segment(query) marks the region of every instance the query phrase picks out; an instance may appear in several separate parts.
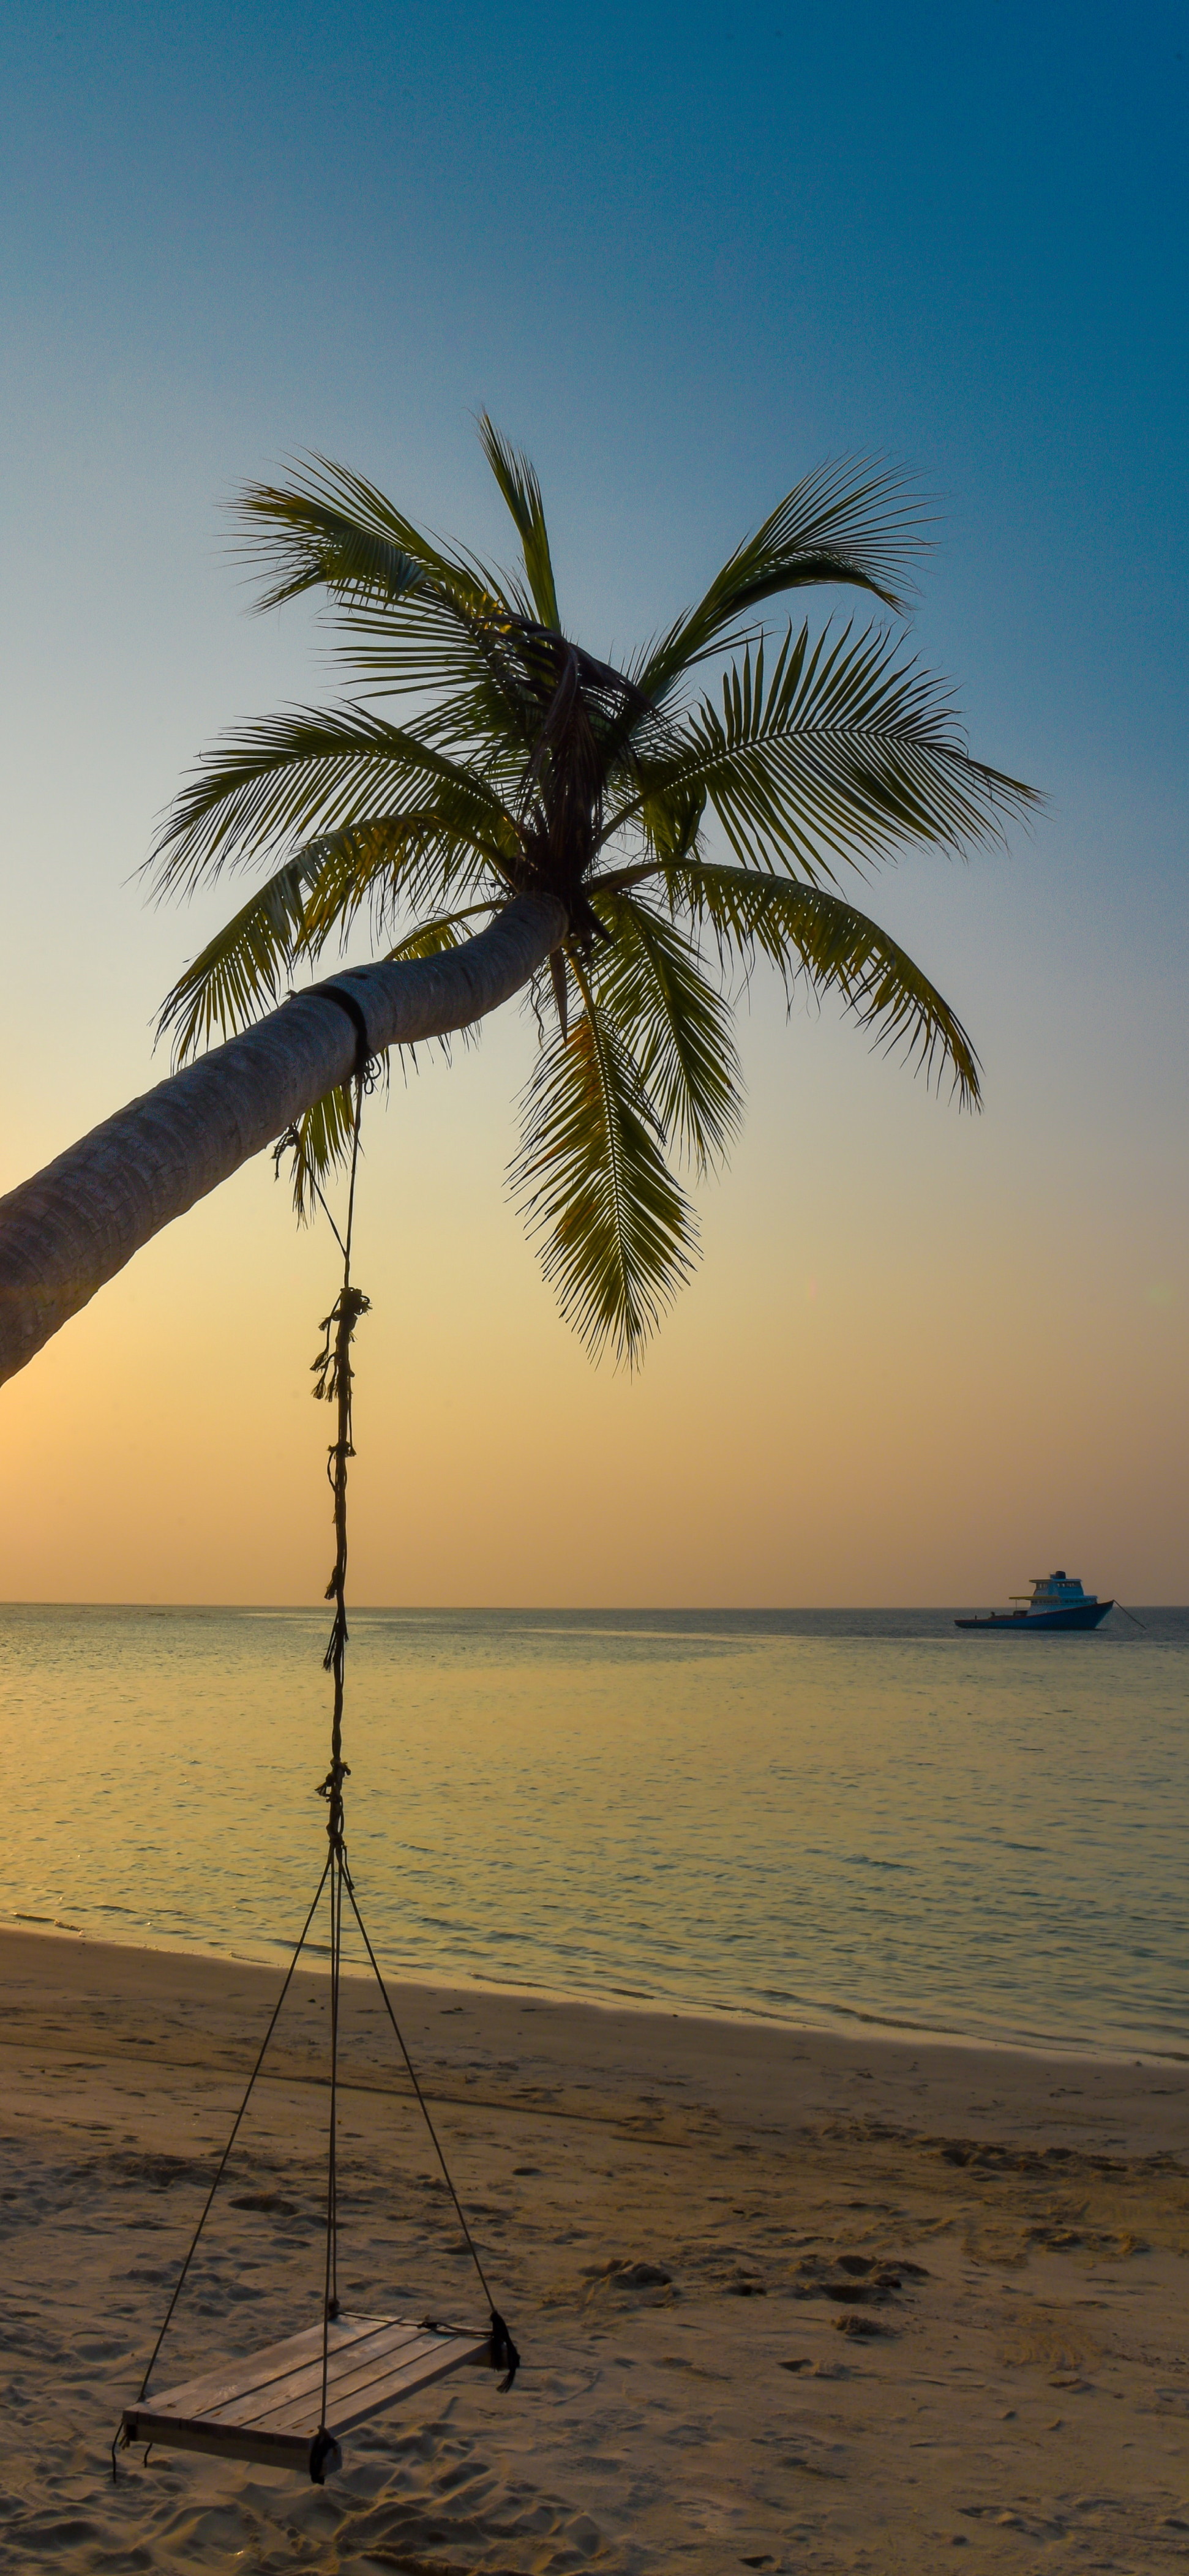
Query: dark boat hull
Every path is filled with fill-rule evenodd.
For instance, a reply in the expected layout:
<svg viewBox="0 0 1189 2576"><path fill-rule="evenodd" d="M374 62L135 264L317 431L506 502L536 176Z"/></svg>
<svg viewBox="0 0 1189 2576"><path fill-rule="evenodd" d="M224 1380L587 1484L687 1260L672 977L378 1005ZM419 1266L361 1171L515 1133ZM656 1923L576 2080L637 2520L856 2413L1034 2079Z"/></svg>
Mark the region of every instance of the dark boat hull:
<svg viewBox="0 0 1189 2576"><path fill-rule="evenodd" d="M1114 1606L1113 1600L1087 1602L1034 1615L1025 1612L956 1619L954 1625L962 1629L1014 1634L1094 1629Z"/></svg>

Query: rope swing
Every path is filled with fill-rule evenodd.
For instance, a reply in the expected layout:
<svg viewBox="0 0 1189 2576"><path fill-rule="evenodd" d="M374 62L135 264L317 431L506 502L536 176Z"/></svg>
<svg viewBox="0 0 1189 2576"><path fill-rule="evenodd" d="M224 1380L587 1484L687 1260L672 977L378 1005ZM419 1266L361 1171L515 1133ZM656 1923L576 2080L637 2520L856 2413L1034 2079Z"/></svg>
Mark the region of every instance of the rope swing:
<svg viewBox="0 0 1189 2576"><path fill-rule="evenodd" d="M333 1497L335 1562L325 1596L335 1607L324 1662L333 1690L329 1768L316 1793L327 1802L327 1854L273 2011L168 2305L134 2406L125 2409L112 2448L112 2475L117 2478L117 2451L137 2441L166 2446L299 2469L318 2485L342 2463L342 2433L465 2363L484 2363L503 2373L501 2392L511 2389L521 2358L493 2296L361 1912L346 1852L344 1782L351 1776L342 1748L347 1653L348 1469L355 1452L352 1433L353 1336L371 1301L352 1282L351 1262L363 1099L375 1076L365 1063L356 1075L345 1232L341 1233L315 1179L312 1186L343 1254L343 1285L321 1328L324 1343L312 1366L315 1396L336 1408L336 1436L329 1449L327 1471ZM324 1897L328 1899L330 1940L329 2101L321 2323L149 2400L149 2386L295 1974ZM345 1908L354 1919L490 2314L487 2330L430 2319L343 2316L338 2295L338 2190L337 2147L342 1939ZM277 1156L299 1140L291 1131L276 1148Z"/></svg>

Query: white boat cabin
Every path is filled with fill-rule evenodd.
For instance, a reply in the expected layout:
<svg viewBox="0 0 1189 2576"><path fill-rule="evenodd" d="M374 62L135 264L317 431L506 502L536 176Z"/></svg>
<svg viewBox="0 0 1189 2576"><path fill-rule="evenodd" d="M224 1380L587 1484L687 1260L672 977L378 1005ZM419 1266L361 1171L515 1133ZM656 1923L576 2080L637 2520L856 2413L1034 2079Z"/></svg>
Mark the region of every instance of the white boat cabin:
<svg viewBox="0 0 1189 2576"><path fill-rule="evenodd" d="M1067 1575L1062 1568L1045 1577L1031 1578L1033 1588L1030 1595L1010 1596L1012 1600L1025 1602L1029 1611L1034 1613L1072 1607L1096 1601L1098 1596L1086 1593L1080 1580Z"/></svg>

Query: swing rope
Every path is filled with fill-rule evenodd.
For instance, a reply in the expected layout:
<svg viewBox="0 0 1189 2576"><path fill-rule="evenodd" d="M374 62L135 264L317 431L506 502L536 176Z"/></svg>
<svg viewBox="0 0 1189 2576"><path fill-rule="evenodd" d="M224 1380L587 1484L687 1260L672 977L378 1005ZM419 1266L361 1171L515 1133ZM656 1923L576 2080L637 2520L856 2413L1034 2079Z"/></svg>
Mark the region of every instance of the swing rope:
<svg viewBox="0 0 1189 2576"><path fill-rule="evenodd" d="M331 1866L328 1856L287 1970L279 1995L250 2075L217 2169L190 2243L140 2386L138 2404L146 2400L150 2380L180 2297L215 2197L223 2178L290 1986L325 1887Z"/></svg>
<svg viewBox="0 0 1189 2576"><path fill-rule="evenodd" d="M512 2388L520 2358L506 2323L496 2307L439 2138L360 1911L347 1860L344 1825L343 1780L351 1774L342 1759L342 1724L348 1632L345 1596L348 1561L347 1467L353 1455L351 1342L359 1319L370 1310L370 1300L352 1284L351 1267L362 1110L368 1075L366 1066L357 1078L345 1233L333 1228L343 1253L343 1282L337 1302L323 1323L324 1345L313 1366L316 1396L337 1406L337 1436L328 1454L328 1474L334 1498L335 1562L325 1597L336 1605L323 1667L333 1676L331 1763L320 1793L329 1801L331 1940L331 2066L320 2436L325 2436L330 2324L337 2313L337 2082L343 1898L347 1897L490 2312L493 2366L503 2370L502 2393ZM320 1188L316 1193L329 1218Z"/></svg>
<svg viewBox="0 0 1189 2576"><path fill-rule="evenodd" d="M360 1318L370 1310L370 1300L352 1283L351 1266L363 1099L376 1077L366 1063L356 1076L346 1223L341 1234L315 1176L309 1179L343 1255L343 1283L329 1315L322 1320L323 1346L312 1365L315 1397L336 1406L336 1436L328 1451L327 1473L333 1496L335 1561L325 1594L335 1609L324 1661L333 1689L329 1769L317 1791L327 1802L327 1857L224 2150L186 2254L140 2387L139 2404L146 2400L150 2382L324 1892L330 1887L330 2070L319 2430L311 2454L311 2475L336 2446L326 2423L331 2325L338 2314L338 2178L337 2143L342 1945L344 1896L350 1906L490 2313L491 2363L502 2372L501 2394L512 2388L521 2358L505 2321L497 2309L439 2138L359 1907L347 1859L343 1786L351 1771L341 1755L347 1650L348 1466L353 1455L351 1343ZM289 1131L276 1150L277 1159L287 1145L300 1150L296 1131Z"/></svg>
<svg viewBox="0 0 1189 2576"><path fill-rule="evenodd" d="M328 1453L328 1475L334 1499L335 1561L325 1596L334 1603L334 1617L323 1664L333 1681L330 1767L318 1793L328 1801L331 1955L330 2040L330 2085L319 2443L330 2440L326 2423L331 2322L338 2316L338 2219L337 2114L343 1894L345 1879L349 1885L345 1846L343 1784L350 1771L342 1758L342 1729L348 1632L345 1595L348 1561L347 1481L349 1460L353 1455L351 1342L359 1319L371 1303L351 1282L351 1261L365 1071L357 1076L345 1235L340 1239L344 1262L342 1287L335 1305L323 1323L324 1347L313 1365L316 1397L337 1405L336 1438Z"/></svg>

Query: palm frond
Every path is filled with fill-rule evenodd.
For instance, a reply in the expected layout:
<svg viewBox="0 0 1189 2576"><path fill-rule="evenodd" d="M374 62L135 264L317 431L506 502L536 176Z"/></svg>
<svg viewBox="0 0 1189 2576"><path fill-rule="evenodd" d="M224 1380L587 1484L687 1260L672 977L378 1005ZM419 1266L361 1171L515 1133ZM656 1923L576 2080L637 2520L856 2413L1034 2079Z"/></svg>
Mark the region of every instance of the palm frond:
<svg viewBox="0 0 1189 2576"><path fill-rule="evenodd" d="M231 504L243 534L236 551L271 575L256 605L269 609L313 589L329 592L357 674L384 691L455 691L478 700L484 714L480 732L504 732L523 750L531 729L515 652L519 608L494 571L467 553L449 553L426 536L373 485L318 455L296 468L289 486L251 484Z"/></svg>
<svg viewBox="0 0 1189 2576"><path fill-rule="evenodd" d="M273 1149L275 1167L279 1178L282 1162L289 1156L293 1206L300 1223L312 1221L318 1200L336 1169L344 1169L350 1164L354 1135L355 1104L349 1084L331 1090L298 1118Z"/></svg>
<svg viewBox="0 0 1189 2576"><path fill-rule="evenodd" d="M529 460L506 443L486 413L481 413L478 424L481 446L520 536L525 571L536 614L546 628L561 630L548 535L539 480Z"/></svg>
<svg viewBox="0 0 1189 2576"><path fill-rule="evenodd" d="M271 569L272 581L255 603L261 613L322 586L341 596L364 595L394 603L418 597L428 607L469 620L484 620L496 611L512 612L495 573L440 548L366 479L316 453L296 462L288 485L248 483L231 502L231 514L243 532L236 550L248 562Z"/></svg>
<svg viewBox="0 0 1189 2576"><path fill-rule="evenodd" d="M702 973L696 949L676 926L629 893L611 893L599 905L599 918L612 937L591 959L590 979L601 1012L613 1023L639 1068L640 1077L667 1140L674 1141L700 1174L724 1160L741 1120L742 1076L733 1036L730 1004Z"/></svg>
<svg viewBox="0 0 1189 2576"><path fill-rule="evenodd" d="M807 475L784 497L758 530L735 550L697 606L686 612L640 658L633 673L646 696L659 700L690 667L741 639L738 629L766 600L801 586L837 583L861 587L899 611L904 605L899 589L909 559L924 548L926 520L908 477L860 459L830 462Z"/></svg>
<svg viewBox="0 0 1189 2576"><path fill-rule="evenodd" d="M694 1213L664 1161L640 1072L613 1023L585 987L584 1008L564 1039L559 1033L543 1046L522 1100L523 1142L509 1177L531 1234L537 1236L544 1275L555 1289L562 1313L596 1359L612 1339L619 1359L634 1365L667 1304L691 1269L696 1236Z"/></svg>
<svg viewBox="0 0 1189 2576"><path fill-rule="evenodd" d="M759 955L780 973L789 1000L802 980L817 994L834 992L883 1049L901 1049L910 1063L939 1080L948 1067L961 1106L977 1108L981 1097L978 1059L963 1025L924 972L878 924L825 889L754 871L694 862L663 873L671 904L717 942L721 958L736 957L747 971Z"/></svg>
<svg viewBox="0 0 1189 2576"><path fill-rule="evenodd" d="M172 1031L174 1064L185 1063L218 1032L221 1037L243 1027L275 1005L288 978L299 947L310 871L308 856L303 851L276 872L192 960L167 997L158 1016L157 1035Z"/></svg>
<svg viewBox="0 0 1189 2576"><path fill-rule="evenodd" d="M498 793L474 767L456 763L433 744L355 705L328 711L296 709L227 735L204 759L170 811L151 858L157 893L190 888L278 843L363 824L392 803L412 797L418 809L431 796L443 830L487 851L494 868L514 866L519 844L518 827Z"/></svg>
<svg viewBox="0 0 1189 2576"><path fill-rule="evenodd" d="M629 810L634 806L648 845L657 857L668 863L674 863L696 851L707 800L704 787L696 786L692 790L678 784L669 790L659 786L653 793L640 792L639 761L628 785ZM613 828L621 829L622 806Z"/></svg>
<svg viewBox="0 0 1189 2576"><path fill-rule="evenodd" d="M808 875L834 876L833 862L859 863L920 840L960 852L975 843L1002 838L1004 817L1021 815L1039 801L1031 788L971 758L958 728L949 691L900 654L887 633L870 628L856 635L850 625L836 635L827 629L812 646L807 627L788 631L769 678L762 643L728 671L723 680L721 710L706 696L680 727L674 750L662 762L640 761L640 791L606 817L604 839L645 816L656 801L706 796L743 864L767 868L792 859Z"/></svg>
<svg viewBox="0 0 1189 2576"><path fill-rule="evenodd" d="M313 866L303 915L301 947L306 955L317 957L335 932L344 948L361 909L368 907L374 937L388 937L398 915L435 909L445 897L491 890L490 901L506 895L509 879L501 854L486 838L459 828L439 806L432 805L402 813L378 816L336 833L322 835L306 849Z"/></svg>

